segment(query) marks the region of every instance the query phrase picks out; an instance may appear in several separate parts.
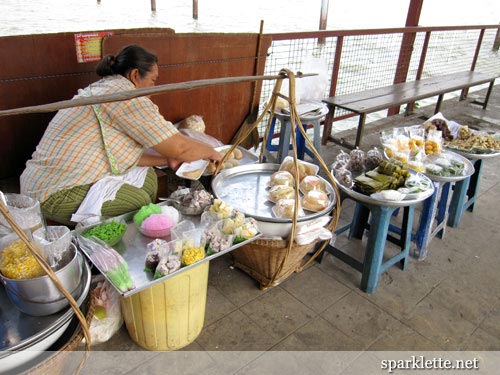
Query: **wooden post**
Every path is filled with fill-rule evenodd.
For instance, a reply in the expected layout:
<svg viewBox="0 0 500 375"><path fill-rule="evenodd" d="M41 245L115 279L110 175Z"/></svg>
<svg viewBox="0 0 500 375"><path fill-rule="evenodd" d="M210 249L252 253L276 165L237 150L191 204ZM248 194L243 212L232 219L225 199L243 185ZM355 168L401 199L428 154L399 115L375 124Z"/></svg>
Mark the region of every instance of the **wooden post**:
<svg viewBox="0 0 500 375"><path fill-rule="evenodd" d="M394 84L406 81L415 39L417 33L404 33L401 44L399 57L396 69L396 73L394 79ZM423 3L424 0L410 0L406 23L406 26L418 26L420 16ZM399 113L399 106L388 109L388 116L394 115Z"/></svg>
<svg viewBox="0 0 500 375"><path fill-rule="evenodd" d="M193 13L192 17L197 20L198 18L198 0L193 0Z"/></svg>
<svg viewBox="0 0 500 375"><path fill-rule="evenodd" d="M326 30L327 24L328 12L329 0L321 0L320 21L319 26L319 30ZM318 43L320 44L324 44L325 42L325 38L318 38Z"/></svg>
<svg viewBox="0 0 500 375"><path fill-rule="evenodd" d="M151 10L152 12L156 12L156 0L151 0Z"/></svg>
<svg viewBox="0 0 500 375"><path fill-rule="evenodd" d="M500 28L498 29L497 30L496 35L494 41L492 51L498 51L500 47Z"/></svg>

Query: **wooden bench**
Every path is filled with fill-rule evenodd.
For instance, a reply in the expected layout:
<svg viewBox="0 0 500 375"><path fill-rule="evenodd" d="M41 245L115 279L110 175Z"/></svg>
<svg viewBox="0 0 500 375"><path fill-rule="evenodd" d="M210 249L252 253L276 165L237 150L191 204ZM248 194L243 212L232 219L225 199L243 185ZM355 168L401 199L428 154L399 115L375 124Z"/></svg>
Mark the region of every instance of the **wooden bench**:
<svg viewBox="0 0 500 375"><path fill-rule="evenodd" d="M413 102L438 95L435 113L439 112L444 94L459 90L463 90L473 86L489 83L488 90L484 102L476 104L482 105L483 109L486 109L495 80L499 75L469 71L437 76L415 81L405 82L383 87L350 94L334 96L323 100L328 106L330 110L328 117L325 123L322 140L323 146L329 140L351 149L359 146L362 141L366 117L367 114L397 106L407 104L406 114L411 113ZM351 144L342 139L336 139L331 136L331 129L336 107L360 114L355 143ZM465 99L465 91L461 92L460 100Z"/></svg>

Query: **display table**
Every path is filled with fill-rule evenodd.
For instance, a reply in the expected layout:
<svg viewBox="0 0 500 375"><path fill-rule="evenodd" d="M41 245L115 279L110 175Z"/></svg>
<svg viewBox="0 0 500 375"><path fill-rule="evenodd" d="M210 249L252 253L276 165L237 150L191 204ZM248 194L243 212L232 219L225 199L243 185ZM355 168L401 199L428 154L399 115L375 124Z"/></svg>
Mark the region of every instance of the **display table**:
<svg viewBox="0 0 500 375"><path fill-rule="evenodd" d="M343 193L343 199L351 199L356 202L356 206L352 221L349 227L343 227L338 232L349 229L349 238L362 238L365 230L369 231L363 263L359 261L334 246L328 245L325 250L363 274L360 288L370 295L376 291L381 274L396 263L400 262L403 270L407 268L409 256L415 205L425 200L435 192L432 188L417 198L399 201L390 201L377 199L364 195L342 185L338 184ZM399 239L388 234L391 218L400 207L404 209L403 221ZM401 248L401 252L384 261L384 252L387 240L396 244ZM371 213L371 222L369 220Z"/></svg>
<svg viewBox="0 0 500 375"><path fill-rule="evenodd" d="M460 154L472 162L474 169L474 173L467 178L455 184L450 204L447 225L455 228L459 226L464 212L467 210L473 212L474 204L478 196L480 179L482 174L483 160L493 158L499 156L500 152L482 153L473 153L456 150L453 151Z"/></svg>
<svg viewBox="0 0 500 375"><path fill-rule="evenodd" d="M436 236L443 238L444 236L450 209L451 209L450 191L454 183L455 188L462 186L465 180L467 182L474 173L474 167L468 159L456 153L449 151L443 151L447 156L464 163L465 167L464 174L457 176L439 176L426 173L426 176L434 183L434 193L428 198L423 203L418 220L418 226L416 231L412 235L412 241L415 245L414 252L415 257L419 260L423 260L427 255L428 246L431 240ZM400 228L391 225L389 230L398 233L402 232Z"/></svg>
<svg viewBox="0 0 500 375"><path fill-rule="evenodd" d="M290 115L285 112L284 114L281 109L274 112L268 139L266 145L266 151L277 151L276 163L281 163L288 154L288 151L292 149L291 138L291 126ZM313 146L319 153L321 146L320 121L328 112L327 106L321 103L313 103L319 109L302 114L299 113L299 117L303 127L306 131L309 124L313 125L314 131ZM313 158L315 157L312 151L306 147L305 140L300 130L297 127L296 131L297 153L298 158L303 160L305 155L306 154ZM271 144L275 126L276 120L280 121L281 127L278 146ZM297 110L300 110L300 106L297 106Z"/></svg>

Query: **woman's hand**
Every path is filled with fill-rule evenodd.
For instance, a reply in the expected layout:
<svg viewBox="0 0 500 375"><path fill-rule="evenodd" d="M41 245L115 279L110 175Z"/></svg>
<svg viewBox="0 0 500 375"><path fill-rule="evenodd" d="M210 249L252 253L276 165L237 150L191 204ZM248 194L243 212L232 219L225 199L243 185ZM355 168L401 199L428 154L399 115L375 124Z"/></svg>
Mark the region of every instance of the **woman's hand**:
<svg viewBox="0 0 500 375"><path fill-rule="evenodd" d="M222 158L221 156L214 148L207 144L188 137L180 133L178 133L163 141L157 145L153 146L153 149L169 159L174 159L180 163L183 162L189 162L202 159L219 162Z"/></svg>

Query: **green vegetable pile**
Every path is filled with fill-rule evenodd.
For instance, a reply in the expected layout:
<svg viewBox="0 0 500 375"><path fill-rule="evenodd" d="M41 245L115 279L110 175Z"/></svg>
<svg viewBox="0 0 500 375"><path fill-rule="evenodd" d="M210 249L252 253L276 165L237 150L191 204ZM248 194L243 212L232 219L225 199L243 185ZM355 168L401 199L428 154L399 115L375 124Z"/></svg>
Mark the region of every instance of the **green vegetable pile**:
<svg viewBox="0 0 500 375"><path fill-rule="evenodd" d="M112 246L119 242L122 236L125 232L127 228L126 224L121 222L115 221L108 222L97 225L82 232L82 236L88 238L95 237L105 242L108 246Z"/></svg>

